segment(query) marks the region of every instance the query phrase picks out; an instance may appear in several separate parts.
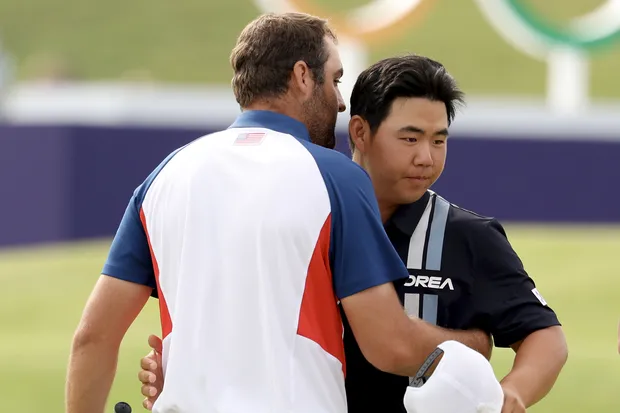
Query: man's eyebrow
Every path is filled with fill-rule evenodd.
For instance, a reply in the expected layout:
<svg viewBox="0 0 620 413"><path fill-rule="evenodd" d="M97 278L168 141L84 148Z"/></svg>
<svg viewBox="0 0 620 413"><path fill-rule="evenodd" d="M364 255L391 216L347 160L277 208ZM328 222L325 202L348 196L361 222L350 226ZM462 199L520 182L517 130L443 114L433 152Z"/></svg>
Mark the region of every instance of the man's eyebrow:
<svg viewBox="0 0 620 413"><path fill-rule="evenodd" d="M408 125L408 126L401 127L399 130L399 132L404 132L419 133L423 134L426 132L422 129L412 125Z"/></svg>
<svg viewBox="0 0 620 413"><path fill-rule="evenodd" d="M422 129L418 127L412 125L408 125L399 129L399 132L405 132L416 133L425 134L425 130ZM442 128L444 129L439 130L434 133L434 136L441 135L446 136L450 135L447 128Z"/></svg>

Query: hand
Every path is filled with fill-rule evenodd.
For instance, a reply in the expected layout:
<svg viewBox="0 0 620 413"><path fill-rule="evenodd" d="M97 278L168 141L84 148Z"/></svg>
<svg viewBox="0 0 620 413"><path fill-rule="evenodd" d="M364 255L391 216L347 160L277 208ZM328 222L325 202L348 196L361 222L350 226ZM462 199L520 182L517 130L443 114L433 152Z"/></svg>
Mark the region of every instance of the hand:
<svg viewBox="0 0 620 413"><path fill-rule="evenodd" d="M526 412L526 408L520 396L516 390L507 385L502 384L502 388L504 392L504 402L501 413L522 413Z"/></svg>
<svg viewBox="0 0 620 413"><path fill-rule="evenodd" d="M158 337L154 335L150 335L148 339L149 346L152 350L149 354L141 359L141 370L137 376L142 384L141 392L146 397L143 402L143 407L148 410L152 410L153 406L159 395L163 389L163 380L162 359L161 355L162 351L162 340Z"/></svg>

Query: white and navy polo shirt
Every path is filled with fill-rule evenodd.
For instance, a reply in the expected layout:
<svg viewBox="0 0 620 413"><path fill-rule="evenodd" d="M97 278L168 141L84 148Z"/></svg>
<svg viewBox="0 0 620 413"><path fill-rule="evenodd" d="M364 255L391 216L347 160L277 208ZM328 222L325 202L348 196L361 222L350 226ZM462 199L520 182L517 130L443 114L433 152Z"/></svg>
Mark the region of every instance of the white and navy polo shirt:
<svg viewBox="0 0 620 413"><path fill-rule="evenodd" d="M339 300L374 286L409 277L407 270L384 231L372 185L367 174L343 154L312 144L305 126L290 117L266 111L246 111L227 129L198 139L169 155L134 192L115 236L103 274L155 288L159 297L164 348L165 387L152 412L346 413L345 370L342 322L338 306Z"/></svg>

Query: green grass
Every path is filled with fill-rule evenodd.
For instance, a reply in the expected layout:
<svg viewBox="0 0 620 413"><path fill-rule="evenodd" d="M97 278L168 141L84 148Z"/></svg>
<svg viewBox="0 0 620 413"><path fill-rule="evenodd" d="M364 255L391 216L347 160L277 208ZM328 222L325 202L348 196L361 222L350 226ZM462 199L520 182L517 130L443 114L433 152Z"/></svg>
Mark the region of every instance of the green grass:
<svg viewBox="0 0 620 413"><path fill-rule="evenodd" d="M509 236L546 299L559 314L567 335L570 349L569 361L555 388L547 398L529 411L534 413L575 412L611 413L620 411L620 399L617 394L620 377L620 358L616 350L616 329L619 315L620 267L620 228L507 226ZM0 324L2 333L0 343L0 392L3 410L27 413L61 413L63 409L63 389L71 336L80 316L82 308L102 266L109 244L108 240L85 243L0 251ZM147 352L146 338L150 332L159 333L156 302L152 301L131 328L122 346L117 377L110 401L126 400L140 412L141 397L136 377L140 357ZM499 377L509 370L512 354L507 350L495 352L493 363Z"/></svg>
<svg viewBox="0 0 620 413"><path fill-rule="evenodd" d="M246 23L259 13L252 0L185 0L179 3L164 1L140 0L127 1L119 0L98 1L94 0L10 0L0 2L0 34L7 46L20 61L19 76L28 77L34 70L32 57L45 52L60 56L68 62L76 74L87 79L114 78L131 71L148 71L158 80L176 82L203 82L228 83L231 77L228 56L238 33ZM485 21L473 0L436 0L427 19L371 50L372 61L395 54L414 52L428 55L445 63L467 93L488 94L541 95L544 91L546 67L544 63L530 59L504 42ZM620 48L616 47L594 57L592 65L591 93L598 97L620 97ZM566 23L567 19L593 9L603 0L526 0L530 5L559 24ZM331 14L368 2L363 0L311 0Z"/></svg>

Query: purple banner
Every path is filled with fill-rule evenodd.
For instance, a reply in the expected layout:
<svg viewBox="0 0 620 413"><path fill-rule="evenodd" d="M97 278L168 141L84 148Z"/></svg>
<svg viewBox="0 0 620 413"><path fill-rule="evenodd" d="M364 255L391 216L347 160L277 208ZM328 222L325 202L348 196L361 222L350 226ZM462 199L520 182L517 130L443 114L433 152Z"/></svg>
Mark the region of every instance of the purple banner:
<svg viewBox="0 0 620 413"><path fill-rule="evenodd" d="M518 138L485 139L463 136L456 136L450 140L446 170L433 189L455 204L484 215L496 217L505 221L602 223L620 222L620 141L574 140L539 140L528 138Z"/></svg>
<svg viewBox="0 0 620 413"><path fill-rule="evenodd" d="M75 127L46 126L0 126L0 245L14 245L87 238L113 235L132 192L164 157L171 151L210 131L191 129ZM511 139L507 136L494 139L455 135L450 142L447 168L434 189L449 200L465 208L506 221L551 222L620 222L620 141ZM348 154L346 138L340 135L338 149Z"/></svg>

